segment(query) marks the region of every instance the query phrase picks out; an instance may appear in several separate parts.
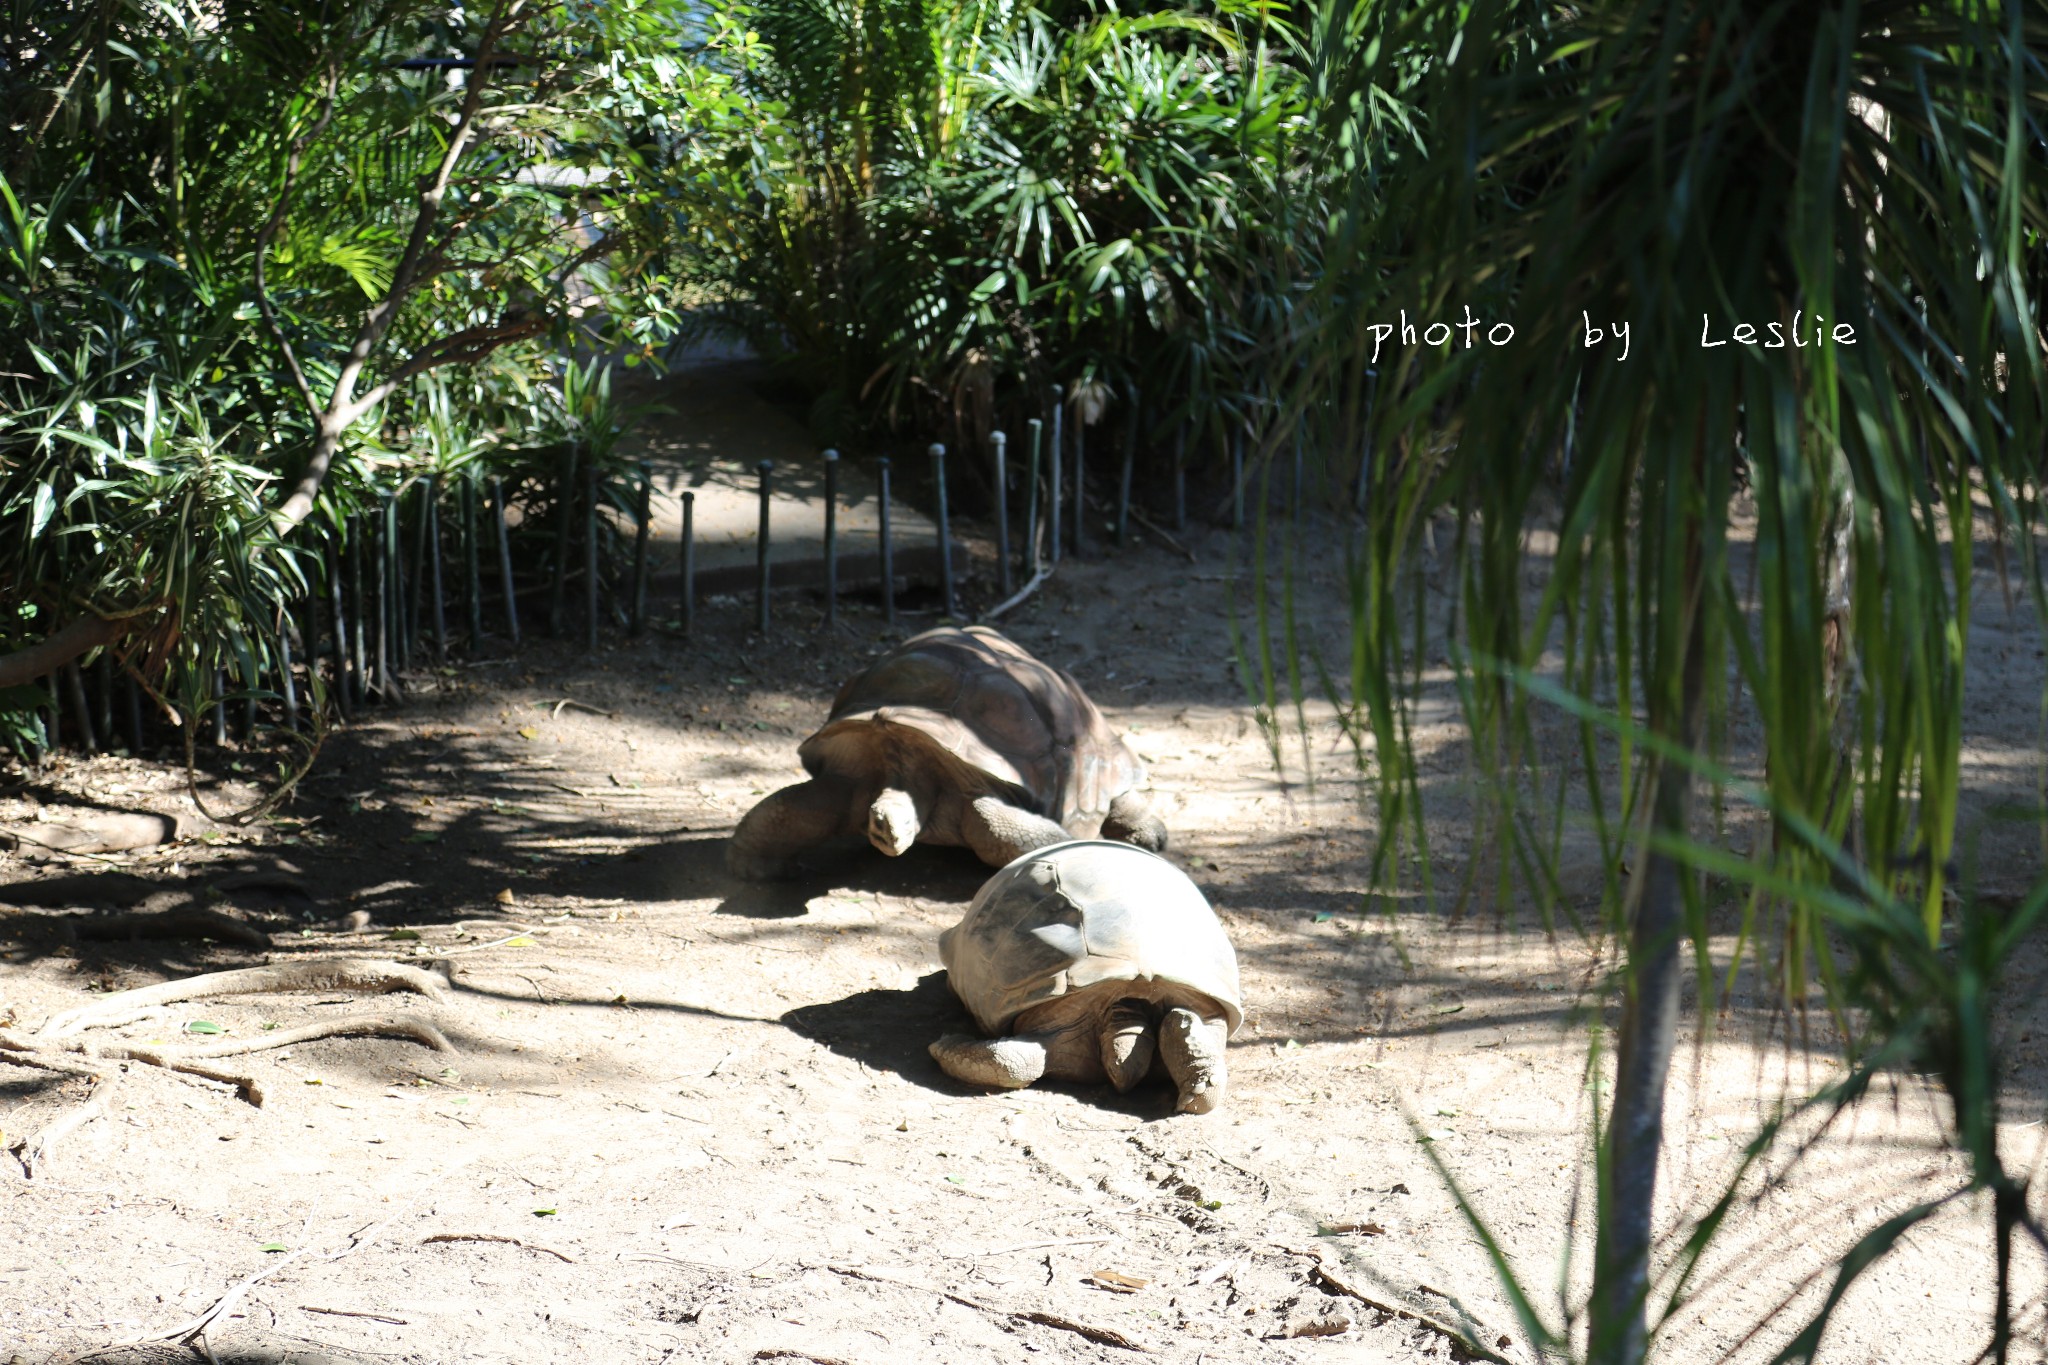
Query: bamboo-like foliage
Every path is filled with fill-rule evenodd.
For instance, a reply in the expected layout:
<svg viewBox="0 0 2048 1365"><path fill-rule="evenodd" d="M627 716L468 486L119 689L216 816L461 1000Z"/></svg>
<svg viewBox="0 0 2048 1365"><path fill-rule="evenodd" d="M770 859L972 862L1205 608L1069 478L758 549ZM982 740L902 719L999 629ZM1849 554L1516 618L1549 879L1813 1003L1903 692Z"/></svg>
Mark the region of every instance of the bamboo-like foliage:
<svg viewBox="0 0 2048 1365"><path fill-rule="evenodd" d="M1397 126L1414 129L1422 151L1356 179L1338 214L1322 291L1303 319L1293 411L1315 411L1377 355L1381 398L1368 529L1355 551L1349 712L1377 773L1383 839L1419 832L1419 786L1405 726L1420 662L1401 584L1425 520L1455 512L1456 654L1473 742L1491 773L1503 884L1546 903L1559 830L1516 771L1540 760L1531 696L1562 706L1581 730L1577 796L1607 857L1606 930L1624 941L1617 1086L1602 1134L1594 1296L1577 1346L1596 1361L1641 1361L1649 1351L1650 1220L1685 941L1705 968L1705 916L1691 873L1699 863L1754 883L1743 940L1796 1008L1828 1007L1850 1036L1853 1076L1909 1061L1942 1076L1976 1183L1995 1193L2000 1267L2020 1221L1996 1147L1985 999L2033 912L1995 931L1982 911L1943 919L1957 837L1962 690L1976 548L2003 536L2037 605L2042 581L2032 553L2045 416L2040 301L2048 226L2048 11L2040 3L1799 5L1703 0L1551 6L1502 0L1335 3L1319 19L1317 76L1333 158ZM1762 800L1776 830L1743 856L1700 842L1695 756L1734 707L1748 708L1763 732ZM1421 325L1481 319L1478 333L1375 334L1402 312ZM2013 1303L2001 1269L1996 1326L2003 1361ZM1834 1298L1785 1358L1809 1357ZM1532 528L1555 534L1547 565L1529 553ZM1532 1334L1565 1350L1569 1332L1530 1321ZM1522 591L1532 565L1546 571L1538 600Z"/></svg>

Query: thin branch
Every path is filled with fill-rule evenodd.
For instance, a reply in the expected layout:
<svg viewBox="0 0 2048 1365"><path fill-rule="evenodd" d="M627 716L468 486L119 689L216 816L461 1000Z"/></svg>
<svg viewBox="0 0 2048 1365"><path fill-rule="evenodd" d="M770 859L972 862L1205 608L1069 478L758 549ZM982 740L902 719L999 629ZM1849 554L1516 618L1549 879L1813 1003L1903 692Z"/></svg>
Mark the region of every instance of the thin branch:
<svg viewBox="0 0 2048 1365"><path fill-rule="evenodd" d="M0 689L30 685L64 665L95 649L113 643L130 629L130 621L88 615L80 616L41 641L0 657Z"/></svg>
<svg viewBox="0 0 2048 1365"><path fill-rule="evenodd" d="M574 1264L574 1258L551 1248L506 1235L482 1233L439 1233L421 1239L421 1245L441 1243L478 1242L508 1244L553 1257L565 1263Z"/></svg>
<svg viewBox="0 0 2048 1365"><path fill-rule="evenodd" d="M979 619L984 622L995 620L1028 599L1041 586L1052 577L1052 569L1044 566L1030 580L1009 599L983 613Z"/></svg>
<svg viewBox="0 0 2048 1365"><path fill-rule="evenodd" d="M311 513L345 431L364 410L355 401L355 385L413 287L453 172L474 136L489 81L496 46L518 19L525 0L499 0L484 30L477 55L478 66L467 87L457 122L434 177L422 189L410 237L394 271L386 297L368 312L337 375L327 408L319 416L314 444L305 469L276 514L280 533L304 521Z"/></svg>
<svg viewBox="0 0 2048 1365"><path fill-rule="evenodd" d="M10 1143L9 1149L21 1164L26 1177L33 1179L48 1161L56 1145L91 1120L103 1114L119 1079L119 1072L109 1072L97 1078L86 1103L62 1115L33 1133Z"/></svg>
<svg viewBox="0 0 2048 1365"><path fill-rule="evenodd" d="M365 393L351 405L348 420L352 422L379 404L405 383L421 374L444 365L481 359L502 346L540 333L548 325L545 317L530 317L467 328L432 342L408 360L390 377Z"/></svg>
<svg viewBox="0 0 2048 1365"><path fill-rule="evenodd" d="M274 310L267 287L266 268L268 251L289 210L305 151L325 132L332 120L336 103L337 72L330 64L318 117L310 128L293 141L282 186L272 214L259 232L254 249L254 288L259 309L283 358L294 385L312 415L319 417L320 408L291 343Z"/></svg>

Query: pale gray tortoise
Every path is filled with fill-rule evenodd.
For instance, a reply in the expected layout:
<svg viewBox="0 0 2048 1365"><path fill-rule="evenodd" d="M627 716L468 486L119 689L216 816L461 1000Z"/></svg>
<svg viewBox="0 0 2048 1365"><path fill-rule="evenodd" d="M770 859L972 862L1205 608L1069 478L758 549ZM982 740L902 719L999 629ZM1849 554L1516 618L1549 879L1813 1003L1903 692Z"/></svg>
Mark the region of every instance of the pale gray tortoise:
<svg viewBox="0 0 2048 1365"><path fill-rule="evenodd" d="M953 990L989 1038L950 1034L931 1044L930 1053L949 1075L969 1083L1004 1088L1025 1087L1040 1079L1111 1083L1125 1092L1149 1074L1156 1057L1177 1089L1177 1110L1204 1114L1220 1103L1226 1087L1225 1044L1243 1019L1236 958L1219 920L1196 885L1173 864L1127 842L1075 841L1033 850L1002 869L981 888L961 921L940 938L940 952Z"/></svg>
<svg viewBox="0 0 2048 1365"><path fill-rule="evenodd" d="M797 756L812 778L767 796L740 821L727 850L728 869L742 878L793 876L802 852L860 832L882 853L899 856L915 842L967 847L998 868L1031 849L1086 834L1162 849L1167 835L1141 792L1144 768L1073 679L990 629L945 627L918 634L843 685L824 726L801 745Z"/></svg>

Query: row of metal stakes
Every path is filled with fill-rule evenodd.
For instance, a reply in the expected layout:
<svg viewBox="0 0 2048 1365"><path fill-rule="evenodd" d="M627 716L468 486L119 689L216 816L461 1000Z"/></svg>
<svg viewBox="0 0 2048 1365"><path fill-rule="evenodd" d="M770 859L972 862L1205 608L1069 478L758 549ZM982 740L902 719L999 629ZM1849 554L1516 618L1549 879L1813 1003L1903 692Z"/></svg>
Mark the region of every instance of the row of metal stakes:
<svg viewBox="0 0 2048 1365"><path fill-rule="evenodd" d="M1072 499L1075 512L1063 527L1065 483L1062 452L1066 445L1061 388L1053 386L1050 449L1044 448L1045 422L1030 418L1025 542L1030 581L1035 581L1059 562L1070 528L1072 552L1083 555L1090 549L1085 516L1087 484L1084 443L1078 426L1073 433ZM999 430L991 435L999 589L1006 603L1015 591L1014 557L1011 551L1007 435ZM958 616L951 545L946 446L935 442L927 448L932 464L940 579L945 615ZM770 630L773 461L757 464L759 508L755 626L761 634ZM829 449L822 454L825 473L823 626L836 623L837 573L838 451ZM892 462L885 457L878 460L878 559L884 620L893 626L897 616L891 528ZM1138 408L1133 400L1117 490L1114 535L1119 546L1127 539L1130 518ZM681 494L683 510L681 630L691 634L694 615L694 492ZM1187 511L1184 433L1177 433L1173 455L1174 522L1176 530L1186 530ZM1233 527L1244 526L1242 435L1233 444Z"/></svg>
<svg viewBox="0 0 2048 1365"><path fill-rule="evenodd" d="M424 625L429 627L434 663L446 664L449 641L441 527L442 477L421 478L419 506L406 527L402 492L393 492L375 509L354 515L318 548L297 624L275 621L276 690L265 694L248 649L237 649L236 694L224 669L211 678L210 729L217 743L226 740L230 699L242 702L241 732L254 730L260 696L277 696L287 728L300 728L300 700L292 674L294 634L309 671L331 659L333 705L344 722L374 697L397 697ZM1008 441L1003 431L991 435L999 589L1007 606L1016 593L1016 570L1026 570L1026 593L1059 562L1064 548L1087 553L1087 468L1082 426L1066 431L1062 389L1051 389L1050 423L1029 419L1023 563L1012 554ZM639 635L647 624L652 478L646 466L639 468L627 610L604 600L597 469L574 448L566 453L559 490L547 618L551 634L562 635L577 513L580 509L586 645L595 651L607 615ZM75 663L51 676L45 727L50 744L57 744L66 702L82 748L113 747L114 678L104 657L91 672L101 695L97 708L87 701L84 675ZM472 647L484 637L483 482L472 477L455 480L467 626ZM487 500L507 639L518 646L522 630L504 486L492 476ZM929 445L943 611L958 617L945 445ZM824 464L823 625L837 622L840 455L827 449ZM877 460L880 599L885 623L897 624L892 461ZM757 465L759 506L755 627L764 634L771 628L773 461ZM682 503L680 632L694 633L696 597L695 492L684 490ZM1131 393L1113 526L1118 544L1127 537L1138 426L1137 396ZM1241 432L1231 444L1230 522L1245 525L1244 439ZM1173 454L1173 523L1178 531L1188 523L1184 433L1176 433ZM145 707L133 678L120 687L131 746L143 743ZM401 546L407 529L412 532L410 566ZM1300 454L1294 473L1300 502ZM1071 444L1071 474L1062 464Z"/></svg>

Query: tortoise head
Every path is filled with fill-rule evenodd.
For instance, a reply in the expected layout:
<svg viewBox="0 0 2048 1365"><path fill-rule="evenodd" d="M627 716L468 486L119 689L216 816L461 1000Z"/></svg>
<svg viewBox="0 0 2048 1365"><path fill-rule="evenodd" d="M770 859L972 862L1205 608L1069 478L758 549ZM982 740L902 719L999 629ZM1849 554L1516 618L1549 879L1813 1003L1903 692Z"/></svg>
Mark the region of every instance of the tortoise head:
<svg viewBox="0 0 2048 1365"><path fill-rule="evenodd" d="M870 807L866 836L878 850L891 857L900 856L913 845L921 828L921 823L915 802L908 792L897 788L887 788L877 795Z"/></svg>

